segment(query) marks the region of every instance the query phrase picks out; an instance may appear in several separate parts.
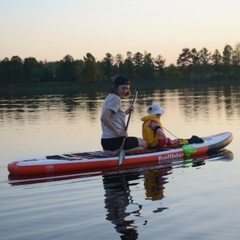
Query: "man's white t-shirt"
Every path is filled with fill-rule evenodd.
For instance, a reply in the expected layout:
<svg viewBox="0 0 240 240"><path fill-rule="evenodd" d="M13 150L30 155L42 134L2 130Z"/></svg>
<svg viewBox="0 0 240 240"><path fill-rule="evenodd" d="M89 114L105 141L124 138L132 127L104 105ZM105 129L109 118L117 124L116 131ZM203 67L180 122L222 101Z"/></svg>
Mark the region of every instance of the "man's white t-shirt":
<svg viewBox="0 0 240 240"><path fill-rule="evenodd" d="M121 99L119 96L113 93L109 93L105 100L104 105L103 103L102 113L103 113L105 109L109 109L113 111L114 112L110 117L110 119L113 124L117 129L121 131L125 131L125 119L126 115L124 110L122 106ZM114 138L119 137L116 133L111 130L102 122L101 121L102 133L102 138L105 139L110 138Z"/></svg>

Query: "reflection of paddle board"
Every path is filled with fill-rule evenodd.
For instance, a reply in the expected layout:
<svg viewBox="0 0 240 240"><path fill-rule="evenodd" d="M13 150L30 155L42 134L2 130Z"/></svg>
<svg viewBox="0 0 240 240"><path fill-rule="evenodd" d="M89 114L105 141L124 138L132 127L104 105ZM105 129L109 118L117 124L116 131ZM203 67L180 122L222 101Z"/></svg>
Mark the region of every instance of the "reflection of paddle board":
<svg viewBox="0 0 240 240"><path fill-rule="evenodd" d="M177 159L183 159L187 157L182 147L178 147L176 148L170 148L158 150L146 150L140 153L125 156L124 163L120 166L118 166L118 156L107 156L101 151L57 155L34 159L14 161L8 164L8 169L11 174L20 175L28 175L45 174L84 171L105 170L111 168L126 166L130 167L143 164L147 165L156 164L160 165L163 164L168 164L173 162ZM196 150L190 155L192 157L202 155L222 149L228 145L233 139L232 133L227 132L204 137L201 138L205 141L201 143L188 144Z"/></svg>
<svg viewBox="0 0 240 240"><path fill-rule="evenodd" d="M160 171L164 175L168 175L171 170L175 168L184 167L195 167L201 165L206 161L231 161L233 158L233 153L226 149L224 149L207 155L203 155L199 157L193 158L189 158L185 160L183 159L175 159L171 164L167 163L168 164L159 165L155 162L151 162L147 164L141 163L129 166L122 165L120 169L112 168L105 171L77 172L65 173L56 173L36 175L17 175L9 174L8 179L9 177L9 184L14 186L19 185L34 184L46 182L52 182L65 180L78 179L99 176L112 175L117 174L115 175L124 174L135 173L135 172L144 174L148 172L155 171Z"/></svg>

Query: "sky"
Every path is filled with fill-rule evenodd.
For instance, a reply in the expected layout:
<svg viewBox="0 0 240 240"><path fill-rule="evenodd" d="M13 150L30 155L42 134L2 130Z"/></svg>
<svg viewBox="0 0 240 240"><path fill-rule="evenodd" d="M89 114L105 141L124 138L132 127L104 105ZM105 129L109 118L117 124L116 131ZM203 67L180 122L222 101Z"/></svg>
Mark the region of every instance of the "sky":
<svg viewBox="0 0 240 240"><path fill-rule="evenodd" d="M76 60L81 59L89 52L100 62L108 52L115 57L119 53L125 58L128 51L134 54L138 52L143 53L150 53L154 58L160 55L166 60L166 65L176 64L177 59L183 48L195 49L199 50L205 47L212 53L217 49L222 53L226 43L233 47L240 42L240 15L240 0L121 0L0 0L0 61L7 57L18 56L22 59L29 57L33 57L40 61L59 61L69 54Z"/></svg>

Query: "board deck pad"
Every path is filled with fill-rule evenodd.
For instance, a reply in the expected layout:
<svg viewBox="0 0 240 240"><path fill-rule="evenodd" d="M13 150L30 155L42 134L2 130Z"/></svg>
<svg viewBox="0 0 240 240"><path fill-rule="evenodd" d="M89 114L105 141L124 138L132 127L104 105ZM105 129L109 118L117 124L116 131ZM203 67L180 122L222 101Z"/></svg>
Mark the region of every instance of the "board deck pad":
<svg viewBox="0 0 240 240"><path fill-rule="evenodd" d="M110 157L107 155L103 153L105 152L100 151L96 151L94 152L87 152L67 154L55 155L46 156L47 159L51 159L64 160L71 160L84 158L85 159L102 158Z"/></svg>

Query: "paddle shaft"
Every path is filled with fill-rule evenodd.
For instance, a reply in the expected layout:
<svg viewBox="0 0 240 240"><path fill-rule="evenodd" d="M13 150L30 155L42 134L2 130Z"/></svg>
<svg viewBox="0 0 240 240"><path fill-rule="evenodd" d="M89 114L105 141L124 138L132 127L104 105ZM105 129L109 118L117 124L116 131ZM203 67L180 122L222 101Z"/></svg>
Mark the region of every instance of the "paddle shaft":
<svg viewBox="0 0 240 240"><path fill-rule="evenodd" d="M134 106L135 100L137 96L138 92L139 89L137 88L136 87L132 101L132 105L130 106ZM129 113L129 114L127 122L125 129L126 132L127 130L129 125L130 119L132 112L131 110Z"/></svg>
<svg viewBox="0 0 240 240"><path fill-rule="evenodd" d="M121 148L120 146L119 159L118 163L120 166L123 162L125 158L125 153L123 148L125 143L126 137L124 137L122 143ZM132 103L132 107L134 104L135 100L137 96L138 90L138 88L136 88L133 96ZM129 124L132 111L130 110L126 126L125 127L125 131L127 131Z"/></svg>

